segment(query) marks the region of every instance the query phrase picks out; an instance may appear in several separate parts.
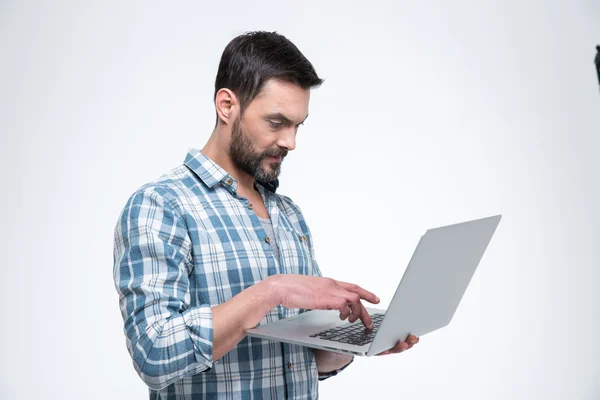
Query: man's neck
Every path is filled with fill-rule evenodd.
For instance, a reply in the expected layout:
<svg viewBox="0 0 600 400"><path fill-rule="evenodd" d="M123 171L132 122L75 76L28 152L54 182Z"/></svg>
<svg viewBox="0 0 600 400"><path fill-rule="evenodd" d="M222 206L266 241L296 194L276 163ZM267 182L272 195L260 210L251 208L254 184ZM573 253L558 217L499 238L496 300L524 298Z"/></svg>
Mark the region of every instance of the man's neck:
<svg viewBox="0 0 600 400"><path fill-rule="evenodd" d="M234 178L235 178L238 184L238 191L246 193L250 193L256 190L254 187L255 180L253 176L238 168L232 161L228 152L222 150L223 146L218 145L215 133L214 131L213 133L204 147L200 151L226 171Z"/></svg>

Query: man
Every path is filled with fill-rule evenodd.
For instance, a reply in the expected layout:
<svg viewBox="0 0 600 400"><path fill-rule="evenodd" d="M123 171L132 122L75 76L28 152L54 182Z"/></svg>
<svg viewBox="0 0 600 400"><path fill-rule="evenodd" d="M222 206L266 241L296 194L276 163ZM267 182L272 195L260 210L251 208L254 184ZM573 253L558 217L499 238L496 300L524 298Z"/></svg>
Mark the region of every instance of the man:
<svg viewBox="0 0 600 400"><path fill-rule="evenodd" d="M338 309L342 318L354 322L359 318L367 328L371 328L371 320L360 300L379 303L378 297L359 286L322 277L315 259L311 234L299 208L290 198L276 193L281 165L288 152L294 150L296 132L308 115L310 89L322 84L312 65L290 41L277 33L254 32L235 37L223 51L215 86L216 127L202 151L190 149L183 164L136 191L130 198L121 214L115 231L114 280L119 295L127 346L139 375L149 387L151 399L216 398L317 398L319 381L336 374L353 360L351 356L311 349L306 347L246 337L245 330L267 322L296 315L306 309ZM401 352L419 340L413 336L383 354Z"/></svg>

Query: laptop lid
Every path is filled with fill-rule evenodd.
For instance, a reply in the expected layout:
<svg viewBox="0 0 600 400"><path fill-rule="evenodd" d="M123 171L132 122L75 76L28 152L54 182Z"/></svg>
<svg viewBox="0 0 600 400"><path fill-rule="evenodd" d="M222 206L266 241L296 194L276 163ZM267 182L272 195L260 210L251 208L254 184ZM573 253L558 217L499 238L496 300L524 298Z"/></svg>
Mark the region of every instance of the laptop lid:
<svg viewBox="0 0 600 400"><path fill-rule="evenodd" d="M501 215L489 217L427 230L422 237L417 246L386 313L385 317L367 352L368 356L377 354L394 346L398 341L405 340L409 334L421 336L441 328L449 324L494 233L501 219Z"/></svg>

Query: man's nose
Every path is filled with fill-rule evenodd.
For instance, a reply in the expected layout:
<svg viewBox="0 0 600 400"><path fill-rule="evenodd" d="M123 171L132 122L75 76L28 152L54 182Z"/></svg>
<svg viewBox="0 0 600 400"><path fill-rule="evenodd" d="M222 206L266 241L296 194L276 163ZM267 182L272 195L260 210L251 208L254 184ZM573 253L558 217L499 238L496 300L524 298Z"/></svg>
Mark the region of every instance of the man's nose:
<svg viewBox="0 0 600 400"><path fill-rule="evenodd" d="M288 151L294 150L296 145L295 141L296 135L296 127L290 127L290 128L283 130L279 139L277 143L280 148L284 148Z"/></svg>

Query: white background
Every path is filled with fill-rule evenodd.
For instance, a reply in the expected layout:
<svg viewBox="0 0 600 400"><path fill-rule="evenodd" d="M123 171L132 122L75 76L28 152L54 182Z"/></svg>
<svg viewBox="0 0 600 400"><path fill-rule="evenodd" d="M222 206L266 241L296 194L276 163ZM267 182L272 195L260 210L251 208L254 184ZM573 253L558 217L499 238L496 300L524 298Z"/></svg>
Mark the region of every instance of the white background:
<svg viewBox="0 0 600 400"><path fill-rule="evenodd" d="M295 43L327 82L312 95L309 120L300 129L297 148L284 162L280 191L301 206L313 233L318 260L325 275L358 283L376 293L387 306L420 235L428 228L499 213L504 217L450 326L424 337L414 349L401 355L360 359L341 375L320 384L321 398L478 399L600 399L599 178L600 94L593 64L596 43L600 43L600 4L596 1L436 1L416 2L241 2L55 2L0 1L1 263L0 398L118 399L147 398L147 389L136 374L126 349L112 272L113 227L126 199L136 188L182 162L188 147L202 148L214 126L213 86L221 51L234 36L250 29L277 30Z"/></svg>

